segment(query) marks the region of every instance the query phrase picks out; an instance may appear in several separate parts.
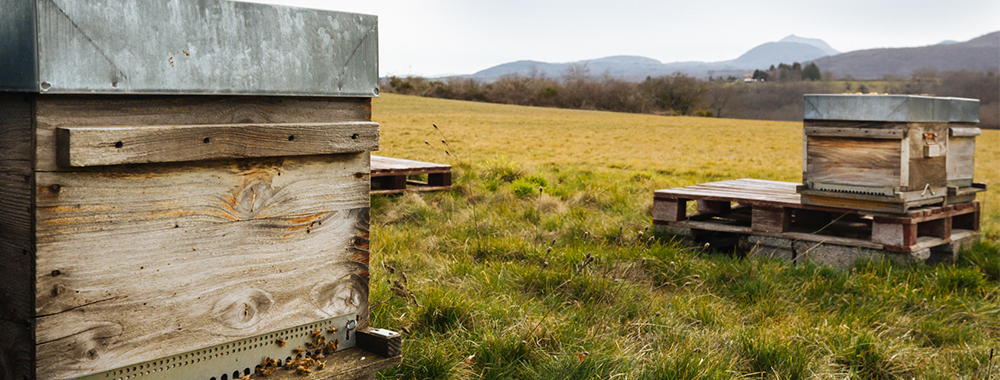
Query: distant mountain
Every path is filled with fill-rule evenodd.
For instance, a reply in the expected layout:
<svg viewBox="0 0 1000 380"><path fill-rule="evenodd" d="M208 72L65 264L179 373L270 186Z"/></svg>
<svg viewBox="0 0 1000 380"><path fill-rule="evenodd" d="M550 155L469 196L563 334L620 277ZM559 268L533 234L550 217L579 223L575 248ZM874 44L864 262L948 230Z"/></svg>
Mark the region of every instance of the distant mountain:
<svg viewBox="0 0 1000 380"><path fill-rule="evenodd" d="M840 53L821 40L790 35L777 42L764 43L751 49L736 59L717 62L681 62L663 63L654 59L637 56L616 56L566 63L551 63L535 61L518 61L498 65L465 77L491 81L507 75L517 74L522 76L541 75L552 78L561 78L570 66L585 67L591 75L608 75L630 81L640 81L649 76L660 76L680 72L700 78L716 76L740 75L782 63L802 63L815 62L821 70L833 72L837 76L851 75L856 78L876 79L890 73L908 78L916 69L933 68L941 71L956 70L985 71L992 69L1000 69L1000 32L995 32L964 42L944 41L936 45L908 48L882 48Z"/></svg>
<svg viewBox="0 0 1000 380"><path fill-rule="evenodd" d="M820 49L827 55L833 55L840 54L840 52L834 49L829 45L820 39L807 38L795 36L794 34L779 40L779 42L786 42L801 43L810 45L816 47Z"/></svg>
<svg viewBox="0 0 1000 380"><path fill-rule="evenodd" d="M851 75L856 78L876 79L888 74L908 77L916 70L924 68L932 68L940 71L959 70L979 71L1000 70L1000 32L993 32L965 42L906 48L888 48L860 50L814 60L821 70L833 72L837 76Z"/></svg>
<svg viewBox="0 0 1000 380"><path fill-rule="evenodd" d="M772 65L783 63L803 62L829 55L824 50L814 45L794 42L770 42L755 47L734 60L719 63L728 63L737 68L754 69L765 69Z"/></svg>
<svg viewBox="0 0 1000 380"><path fill-rule="evenodd" d="M839 52L821 40L806 38L791 35L777 42L769 42L753 48L734 60L715 62L681 62L663 63L654 59L638 56L616 56L566 63L551 63L527 60L505 63L465 76L490 82L504 76L516 74L524 76L539 75L555 78L561 77L571 65L585 67L593 75L608 75L626 80L638 81L650 76L668 75L676 72L680 72L698 77L736 75L782 63L804 62Z"/></svg>

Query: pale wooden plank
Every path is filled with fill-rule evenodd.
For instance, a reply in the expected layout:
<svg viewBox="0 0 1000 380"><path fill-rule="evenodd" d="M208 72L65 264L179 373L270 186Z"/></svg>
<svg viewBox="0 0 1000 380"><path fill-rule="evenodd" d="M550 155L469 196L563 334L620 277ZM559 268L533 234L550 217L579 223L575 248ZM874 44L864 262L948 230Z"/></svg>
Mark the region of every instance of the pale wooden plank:
<svg viewBox="0 0 1000 380"><path fill-rule="evenodd" d="M974 178L975 152L975 137L950 137L948 144L948 149L946 159L947 178L949 186L971 186Z"/></svg>
<svg viewBox="0 0 1000 380"><path fill-rule="evenodd" d="M817 136L840 137L856 138L879 139L886 139L899 140L904 139L905 131L902 129L866 128L838 127L814 127L806 126L803 133L807 136Z"/></svg>
<svg viewBox="0 0 1000 380"><path fill-rule="evenodd" d="M769 194L756 194L734 191L714 191L702 189L688 189L679 189L659 190L653 193L656 198L675 198L696 199L739 202L740 203L791 207L799 205L798 196L776 197Z"/></svg>
<svg viewBox="0 0 1000 380"><path fill-rule="evenodd" d="M980 128L973 126L950 126L949 129L949 135L952 137L973 137L980 136L981 132Z"/></svg>
<svg viewBox="0 0 1000 380"><path fill-rule="evenodd" d="M450 165L426 162L386 157L372 155L372 177L396 175L410 175L434 173L450 173L451 169Z"/></svg>
<svg viewBox="0 0 1000 380"><path fill-rule="evenodd" d="M130 164L194 161L225 158L248 158L353 153L377 150L379 142L379 125L373 122L356 121L333 123L233 124L205 125L110 126L106 127L60 127L56 129L59 165L77 167Z"/></svg>
<svg viewBox="0 0 1000 380"><path fill-rule="evenodd" d="M715 222L699 221L686 220L666 223L671 226L682 227L705 230L714 231L735 233L748 234L753 234L751 227L733 225L723 224Z"/></svg>
<svg viewBox="0 0 1000 380"><path fill-rule="evenodd" d="M56 159L56 128L63 127L186 125L296 123L313 123L319 121L349 122L354 121L371 121L371 100L367 98L287 97L207 96L105 96L46 95L37 98L36 107L36 171L80 170L58 167Z"/></svg>
<svg viewBox="0 0 1000 380"><path fill-rule="evenodd" d="M933 188L947 186L947 159L946 155L935 157L924 157L924 148L926 141L923 134L932 134L937 136L933 141L942 144L946 144L948 131L947 123L910 123L908 141L904 140L904 144L909 143L910 160L906 163L909 176L908 186L901 187L900 191L920 191L927 185Z"/></svg>
<svg viewBox="0 0 1000 380"><path fill-rule="evenodd" d="M821 183L879 187L893 187L900 186L900 166L901 142L894 140L879 140L848 138L820 137L808 137L807 169L803 179L807 181Z"/></svg>
<svg viewBox="0 0 1000 380"><path fill-rule="evenodd" d="M372 155L372 170L387 170L398 169L421 168L425 168L430 169L434 168L441 169L450 168L451 165L404 159L382 156Z"/></svg>
<svg viewBox="0 0 1000 380"><path fill-rule="evenodd" d="M38 373L45 379L74 377L285 328L351 312L358 312L360 329L368 324L368 176L368 153L121 167L117 172L44 172L36 174L39 188L37 214L36 341Z"/></svg>

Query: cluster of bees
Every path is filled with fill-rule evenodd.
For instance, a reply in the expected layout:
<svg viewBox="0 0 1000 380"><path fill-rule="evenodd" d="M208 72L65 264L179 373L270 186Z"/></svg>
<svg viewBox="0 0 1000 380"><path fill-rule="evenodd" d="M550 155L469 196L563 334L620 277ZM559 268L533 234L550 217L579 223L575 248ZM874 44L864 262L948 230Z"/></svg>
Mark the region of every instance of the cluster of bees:
<svg viewBox="0 0 1000 380"><path fill-rule="evenodd" d="M315 330L310 335L312 339L306 343L304 347L294 347L291 352L295 356L287 360L283 364L278 360L266 356L255 371L255 374L265 377L270 375L279 370L294 371L300 375L307 376L314 370L321 370L325 368L325 364L322 360L325 356L337 351L339 344L338 339L327 340L322 330ZM283 339L279 339L274 342L280 347L284 347L287 341ZM328 334L334 334L338 332L336 327L325 330ZM249 375L241 380L249 380Z"/></svg>

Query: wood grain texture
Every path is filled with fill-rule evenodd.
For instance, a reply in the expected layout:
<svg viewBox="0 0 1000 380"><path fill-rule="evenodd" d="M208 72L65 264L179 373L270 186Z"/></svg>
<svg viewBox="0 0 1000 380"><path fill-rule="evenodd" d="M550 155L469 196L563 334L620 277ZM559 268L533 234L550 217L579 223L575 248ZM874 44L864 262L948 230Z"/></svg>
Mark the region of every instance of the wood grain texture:
<svg viewBox="0 0 1000 380"><path fill-rule="evenodd" d="M371 166L372 170L370 174L374 177L381 176L408 175L435 173L451 173L451 165L387 157L372 155Z"/></svg>
<svg viewBox="0 0 1000 380"><path fill-rule="evenodd" d="M33 95L0 93L0 282L0 379L30 379L34 377L34 343L32 326L34 307L34 271L33 202L33 190L32 161L34 156L33 145Z"/></svg>
<svg viewBox="0 0 1000 380"><path fill-rule="evenodd" d="M32 141L33 131L32 114L33 98L29 95L9 93L0 93L0 171L22 173L31 173L31 162L34 158Z"/></svg>
<svg viewBox="0 0 1000 380"><path fill-rule="evenodd" d="M776 208L759 206L752 209L752 227L753 231L769 233L779 233L788 231L791 221L791 209L785 208Z"/></svg>
<svg viewBox="0 0 1000 380"><path fill-rule="evenodd" d="M57 165L55 131L59 127L153 126L158 125L197 125L275 123L297 123L371 121L371 100L367 98L287 97L211 96L104 96L49 95L37 98L35 109L36 115L36 171L80 170L71 168L62 168Z"/></svg>
<svg viewBox="0 0 1000 380"><path fill-rule="evenodd" d="M687 219L686 207L687 201L684 199L672 199L654 198L653 211L652 219L655 221L664 221L668 222L683 221Z"/></svg>
<svg viewBox="0 0 1000 380"><path fill-rule="evenodd" d="M803 180L820 183L881 187L895 187L900 185L900 163L901 143L897 140L881 140L850 138L823 137L808 137L807 148L807 170L803 175Z"/></svg>
<svg viewBox="0 0 1000 380"><path fill-rule="evenodd" d="M336 123L233 124L207 125L112 126L106 127L59 127L56 131L58 165L78 167L129 164L195 161L225 158L253 158L367 152L378 149L379 127L375 122L352 121Z"/></svg>
<svg viewBox="0 0 1000 380"><path fill-rule="evenodd" d="M908 139L903 141L909 144L910 158L908 164L908 171L909 177L908 186L901 187L900 191L919 191L929 184L931 188L947 186L947 154L936 157L924 157L923 150L928 141L932 141L943 146L947 153L948 148L947 143L948 127L947 123L908 123L909 132ZM926 140L924 134L932 134L938 137L932 140Z"/></svg>
<svg viewBox="0 0 1000 380"><path fill-rule="evenodd" d="M949 124L949 136L954 137L974 137L982 135L981 129L977 127L973 124L972 125L966 124Z"/></svg>
<svg viewBox="0 0 1000 380"><path fill-rule="evenodd" d="M888 129L882 128L875 129L871 128L828 127L807 127L804 127L804 134L807 136L820 136L839 137L856 138L879 139L885 139L900 140L904 138L906 131L899 128Z"/></svg>
<svg viewBox="0 0 1000 380"><path fill-rule="evenodd" d="M32 378L34 371L34 351L32 323L34 314L34 250L32 198L33 177L22 173L0 172L0 257L0 342L0 378L11 379Z"/></svg>
<svg viewBox="0 0 1000 380"><path fill-rule="evenodd" d="M946 155L947 178L949 186L967 187L972 185L974 179L975 157L975 137L953 137L949 137L947 156Z"/></svg>
<svg viewBox="0 0 1000 380"><path fill-rule="evenodd" d="M37 172L36 368L40 379L75 377L352 312L359 313L359 329L368 324L368 257L369 154L353 154L113 167L113 172Z"/></svg>

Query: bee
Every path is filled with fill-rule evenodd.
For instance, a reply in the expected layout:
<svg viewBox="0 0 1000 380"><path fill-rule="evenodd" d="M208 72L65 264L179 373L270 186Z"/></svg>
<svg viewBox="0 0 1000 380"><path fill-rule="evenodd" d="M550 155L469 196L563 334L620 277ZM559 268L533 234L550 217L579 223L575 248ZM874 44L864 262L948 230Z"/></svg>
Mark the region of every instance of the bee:
<svg viewBox="0 0 1000 380"><path fill-rule="evenodd" d="M310 342L307 342L305 345L306 348L311 350L316 348L316 345Z"/></svg>
<svg viewBox="0 0 1000 380"><path fill-rule="evenodd" d="M320 330L316 330L312 332L311 335L314 339L322 336L322 331Z"/></svg>
<svg viewBox="0 0 1000 380"><path fill-rule="evenodd" d="M300 375L308 375L312 372L310 370L302 366L298 366L296 369L296 373Z"/></svg>
<svg viewBox="0 0 1000 380"><path fill-rule="evenodd" d="M301 354L304 350L304 349L300 347L297 347L292 350L293 354L297 355Z"/></svg>
<svg viewBox="0 0 1000 380"><path fill-rule="evenodd" d="M242 377L241 380L250 380L251 375L246 375Z"/></svg>
<svg viewBox="0 0 1000 380"><path fill-rule="evenodd" d="M280 339L276 340L276 342L279 347L284 347L286 344L286 340L284 339Z"/></svg>
<svg viewBox="0 0 1000 380"><path fill-rule="evenodd" d="M339 341L335 339L335 340L330 341L325 347L323 351L323 352L327 354L335 352L338 348L339 344Z"/></svg>
<svg viewBox="0 0 1000 380"><path fill-rule="evenodd" d="M270 375L273 373L274 369L272 368L266 368L262 370L261 375L265 377Z"/></svg>
<svg viewBox="0 0 1000 380"><path fill-rule="evenodd" d="M328 333L333 334L337 333L339 331L336 327L332 327L327 330Z"/></svg>
<svg viewBox="0 0 1000 380"><path fill-rule="evenodd" d="M302 366L307 367L307 368L315 364L315 361L311 358L305 358L300 362Z"/></svg>
<svg viewBox="0 0 1000 380"><path fill-rule="evenodd" d="M298 360L294 359L292 360L287 361L284 367L286 370L290 370L295 369L296 366L298 366Z"/></svg>
<svg viewBox="0 0 1000 380"><path fill-rule="evenodd" d="M324 359L325 356L321 353L317 353L314 357L317 361Z"/></svg>
<svg viewBox="0 0 1000 380"><path fill-rule="evenodd" d="M319 362L317 365L317 370L323 370L325 367L325 363L323 362Z"/></svg>

